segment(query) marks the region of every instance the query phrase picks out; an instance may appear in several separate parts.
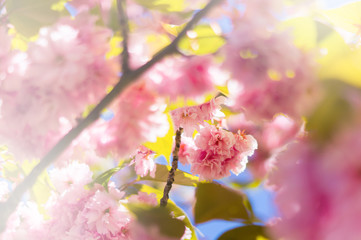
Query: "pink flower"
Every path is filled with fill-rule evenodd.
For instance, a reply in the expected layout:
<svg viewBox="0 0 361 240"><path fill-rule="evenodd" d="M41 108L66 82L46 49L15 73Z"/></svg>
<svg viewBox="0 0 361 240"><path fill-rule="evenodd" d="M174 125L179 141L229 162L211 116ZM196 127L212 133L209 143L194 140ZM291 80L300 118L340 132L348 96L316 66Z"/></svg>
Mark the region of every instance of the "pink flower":
<svg viewBox="0 0 361 240"><path fill-rule="evenodd" d="M37 204L27 201L29 202L21 202L15 211L8 220L6 230L2 233L0 233L0 239L7 240L27 239L32 240L42 239L42 232L43 216L39 213Z"/></svg>
<svg viewBox="0 0 361 240"><path fill-rule="evenodd" d="M101 123L105 126L105 131L100 137L100 139L96 139L98 146L97 150L99 154L105 156L109 153L115 154L118 156L127 157L134 152L139 145L148 141L155 142L158 137L162 137L168 132L169 126L167 116L163 113L166 105L154 93L147 89L144 83L137 83L126 89L114 104L115 115L113 119L108 122Z"/></svg>
<svg viewBox="0 0 361 240"><path fill-rule="evenodd" d="M273 169L276 157L289 143L298 139L303 135L303 122L296 121L284 115L276 115L272 121L258 123L247 120L243 114L231 116L228 120L227 124L231 131L236 132L240 129L244 129L248 133L255 137L258 143L258 148L255 152L249 159L248 168L256 178L262 179Z"/></svg>
<svg viewBox="0 0 361 240"><path fill-rule="evenodd" d="M159 94L168 96L172 99L176 99L178 96L191 97L196 97L213 90L213 85L217 77L215 69L216 67L211 61L210 57L193 57L189 59L179 58L167 58L153 67L147 74L147 83L151 88L156 90Z"/></svg>
<svg viewBox="0 0 361 240"><path fill-rule="evenodd" d="M213 99L209 102L200 105L188 107L179 108L174 110L170 113L172 117L175 129L179 129L181 127L184 129L185 135L191 137L194 131L195 130L199 130L199 124L203 124L207 120L219 119L219 117L223 117L225 115L219 110L221 109L220 105L225 101L225 97L220 97Z"/></svg>
<svg viewBox="0 0 361 240"><path fill-rule="evenodd" d="M297 119L309 113L313 108L320 97L320 93L318 85L313 81L314 77L304 75L300 72L297 72L295 78L285 78L278 81L269 80L265 82L260 86L248 88L244 85L235 82L231 82L229 87L231 94L230 98L234 101L229 106L236 111L241 111L245 113L248 118L259 121L272 119L277 114L282 113ZM307 67L303 66L301 71L306 71ZM313 72L309 68L308 71Z"/></svg>
<svg viewBox="0 0 361 240"><path fill-rule="evenodd" d="M117 237L117 239L121 239L126 237L124 230L126 229L128 224L130 220L130 216L126 208L120 205L117 198L113 198L110 194L103 191L98 190L87 202L84 206L83 210L79 214L75 222L77 224L84 224L85 230L92 233L94 237L101 237L107 239L113 239Z"/></svg>
<svg viewBox="0 0 361 240"><path fill-rule="evenodd" d="M296 48L287 34L283 33L271 33L262 27L257 26L253 21L253 16L251 20L240 19L241 23L237 25L235 29L230 35L226 45L224 47L225 56L226 56L223 66L232 73L233 78L248 87L258 86L264 84L264 82L268 81L270 72L274 72L281 76L278 77L287 76L287 72L295 70L300 62L301 52Z"/></svg>
<svg viewBox="0 0 361 240"><path fill-rule="evenodd" d="M153 158L154 156L154 152L150 150L143 146L140 146L137 150L137 152L132 163L133 164L134 162L135 166L135 169L136 173L142 177L143 177L149 174L151 177L155 177L156 165Z"/></svg>
<svg viewBox="0 0 361 240"><path fill-rule="evenodd" d="M114 184L109 184L109 192L106 192L102 186L96 185L94 189L82 191L82 195L74 196L78 201L73 201L68 197L65 198L63 194L59 195L54 194L49 200L47 207L50 219L43 222L40 229L43 230L39 233L43 236L42 239L64 239L68 240L77 239L103 239L107 240L124 239L129 239L128 232L130 223L132 218L127 209L122 205L120 201L124 201L124 193L116 189Z"/></svg>
<svg viewBox="0 0 361 240"><path fill-rule="evenodd" d="M207 125L201 129L195 140L195 144L197 148L192 154L191 171L195 174L199 174L200 179L210 180L222 178L230 175L229 170L238 175L244 170L248 161L247 158L252 155L257 146L256 140L250 135L245 135L241 133L236 134L217 128L212 125Z"/></svg>
<svg viewBox="0 0 361 240"><path fill-rule="evenodd" d="M128 199L129 203L141 203L146 204L152 206L157 206L158 204L157 198L155 193L150 193L150 194L143 192L138 192L138 194L136 195L131 195Z"/></svg>
<svg viewBox="0 0 361 240"><path fill-rule="evenodd" d="M182 136L178 155L179 159L180 162L184 165L192 163L191 154L196 148L193 138Z"/></svg>
<svg viewBox="0 0 361 240"><path fill-rule="evenodd" d="M15 54L12 60L11 73L1 82L1 98L2 106L0 124L0 140L8 146L12 152L16 152L18 159L40 157L61 137L60 124L60 118L67 118L73 126L76 120L82 113L88 105L96 103L106 94L106 88L118 78L118 64L115 59L105 59L105 54L108 48L108 39L110 35L110 29L95 26L95 18L88 15L81 15L76 20L62 19L52 27L41 29L37 41L29 44L28 54Z"/></svg>
<svg viewBox="0 0 361 240"><path fill-rule="evenodd" d="M270 175L269 184L277 190L276 201L282 215L283 219L271 228L276 238L295 239L321 239L334 240L342 238L349 239L357 239L361 234L357 223L361 218L361 209L357 203L361 200L361 193L360 188L361 184L359 172L361 165L360 161L361 153L359 146L361 142L361 131L359 127L345 130L321 148L313 146L312 142L304 141L291 146L279 156L276 170Z"/></svg>
<svg viewBox="0 0 361 240"><path fill-rule="evenodd" d="M71 162L68 166L61 168L56 168L50 172L50 177L54 186L55 186L57 192L62 195L62 198L67 199L68 202L76 202L84 195L86 191L84 188L84 186L92 182L92 173L88 165L75 162Z"/></svg>

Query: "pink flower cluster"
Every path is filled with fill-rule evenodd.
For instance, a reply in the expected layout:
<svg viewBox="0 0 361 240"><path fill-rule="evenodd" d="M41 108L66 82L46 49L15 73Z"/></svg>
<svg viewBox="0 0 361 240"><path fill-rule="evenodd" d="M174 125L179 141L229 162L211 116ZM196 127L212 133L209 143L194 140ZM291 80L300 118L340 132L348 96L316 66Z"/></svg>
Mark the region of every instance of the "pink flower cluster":
<svg viewBox="0 0 361 240"><path fill-rule="evenodd" d="M150 150L143 146L140 146L137 150L133 160L132 161L132 165L134 162L135 166L135 170L137 174L138 175L142 177L143 177L149 174L150 176L154 178L155 176L156 166L155 162L153 158L155 154L154 153L154 152Z"/></svg>
<svg viewBox="0 0 361 240"><path fill-rule="evenodd" d="M284 150L288 144L300 138L304 134L303 121L296 121L284 115L277 115L270 121L259 123L254 122L246 119L244 114L237 115L234 115L227 119L227 126L231 131L236 132L240 129L244 129L248 133L255 137L258 143L258 148L253 155L249 158L248 168L252 173L255 178L262 179L275 167L275 160L278 154Z"/></svg>
<svg viewBox="0 0 361 240"><path fill-rule="evenodd" d="M220 77L217 71L215 64L212 63L211 58L207 57L200 57L196 56L189 59L181 58L167 58L153 67L147 74L147 84L149 84L151 88L156 90L161 95L168 96L172 99L176 99L178 96L189 97L194 97L201 96L206 93L212 91L216 79ZM172 68L172 72L168 70Z"/></svg>
<svg viewBox="0 0 361 240"><path fill-rule="evenodd" d="M18 159L36 157L41 156L60 136L60 118L65 117L74 125L75 119L79 117L88 105L96 103L106 94L106 87L114 83L118 78L118 64L116 59L108 59L104 57L108 49L108 41L112 32L108 29L95 25L96 17L85 14L79 14L74 20L67 18L60 19L54 26L41 29L38 38L35 43L30 43L26 53L18 54L15 62L11 68L12 72L2 83L0 92L3 107L1 112L0 127L1 142L9 146L10 150L17 153ZM22 68L17 67L20 64Z"/></svg>
<svg viewBox="0 0 361 240"><path fill-rule="evenodd" d="M235 22L234 29L228 36L228 40L222 50L226 58L222 65L231 72L232 79L229 83L230 97L233 100L231 106L233 110L244 112L248 118L259 121L265 119L269 120L273 118L275 114L283 113L293 117L298 118L308 114L318 99L319 95L319 89L313 74L314 64L311 60L311 56L297 48L292 41L287 32L278 32L274 30L272 18L272 11L265 6L275 7L277 10L276 1L255 0L257 1L246 1L246 8L243 16L233 20ZM262 6L262 12L259 6Z"/></svg>
<svg viewBox="0 0 361 240"><path fill-rule="evenodd" d="M220 104L224 103L225 97L218 97L208 102L200 105L176 109L170 112L176 129L180 128L184 128L184 135L182 138L179 151L179 161L183 164L191 164L191 173L199 175L201 180L208 180L219 179L230 175L230 170L237 175L245 170L248 161L248 157L252 155L257 147L257 141L250 135L245 135L239 131L235 134L205 122L209 120L217 120L221 122L224 115L220 110ZM196 129L198 133L193 141L192 135Z"/></svg>
<svg viewBox="0 0 361 240"><path fill-rule="evenodd" d="M257 147L257 141L250 135L246 135L240 132L236 134L219 128L213 125L207 125L203 128L201 128L199 134L196 135L195 142L195 148L190 148L190 154L188 161L191 165L191 173L199 175L201 180L208 180L219 179L230 175L230 171L237 175L245 170L248 161L248 157L252 155Z"/></svg>
<svg viewBox="0 0 361 240"><path fill-rule="evenodd" d="M291 147L279 157L277 170L272 173L269 180L269 184L277 189L276 201L282 214L283 219L273 224L272 229L275 236L280 238L300 240L307 239L326 239L330 240L343 239L357 239L361 236L361 232L358 224L361 218L361 209L358 204L361 200L360 182L361 152L359 147L361 143L361 131L359 127L356 129L350 129L345 131L336 138L321 149L316 147L310 142L304 141Z"/></svg>
<svg viewBox="0 0 361 240"><path fill-rule="evenodd" d="M100 155L105 156L110 153L114 154L121 157L127 157L133 153L137 149L139 145L147 141L154 142L160 137L164 136L169 131L169 124L166 114L163 113L166 106L160 98L159 98L141 82L133 85L126 89L114 104L115 117L108 122L101 123L105 128L103 135L96 139L97 143L97 150ZM97 126L94 126L90 131L94 130L95 132Z"/></svg>
<svg viewBox="0 0 361 240"><path fill-rule="evenodd" d="M98 239L111 240L122 240L164 239L166 240L171 239L158 232L149 233L146 228L136 221L137 220L125 206L124 203L139 203L151 206L157 206L158 202L155 193L149 194L140 191L137 195L132 195L127 199L124 198L125 193L116 189L114 183L110 183L108 193L101 185L95 185L94 188L86 189L86 185L91 183L92 173L87 165L75 162L64 168L54 169L50 172L50 176L55 188L45 207L47 218L40 214L35 203L27 202L20 205L10 219L6 231L0 235L1 239L13 240L18 239L27 239L31 240L40 239L53 239L70 240L79 239L94 240ZM148 238L142 238L139 236L148 236ZM140 235L139 231L144 233Z"/></svg>
<svg viewBox="0 0 361 240"><path fill-rule="evenodd" d="M218 97L213 99L209 102L199 105L187 107L179 108L174 110L170 113L172 118L175 129L183 128L186 136L192 136L194 130L200 130L199 125L204 124L204 121L211 120L218 120L225 115L219 110L221 109L220 105L224 103L225 99L224 97Z"/></svg>

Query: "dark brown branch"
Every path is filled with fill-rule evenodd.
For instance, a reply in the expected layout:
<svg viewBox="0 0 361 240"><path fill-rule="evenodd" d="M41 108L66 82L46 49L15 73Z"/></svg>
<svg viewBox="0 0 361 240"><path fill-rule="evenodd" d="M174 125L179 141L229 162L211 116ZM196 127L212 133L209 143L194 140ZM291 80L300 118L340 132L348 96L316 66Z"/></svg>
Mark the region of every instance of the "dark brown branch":
<svg viewBox="0 0 361 240"><path fill-rule="evenodd" d="M160 201L160 206L166 207L169 197L169 193L172 187L172 185L174 181L175 173L178 167L178 155L180 147L181 141L181 134L183 130L184 129L180 128L176 131L175 143L175 147L172 154L173 154L172 167L169 172L166 185L164 188L163 196L161 200Z"/></svg>
<svg viewBox="0 0 361 240"><path fill-rule="evenodd" d="M73 128L42 158L40 162L20 184L15 188L6 202L0 203L0 233L4 231L8 219L12 212L14 212L24 193L33 186L37 178L46 168L48 166L56 160L61 154L81 132L97 120L104 108L106 108L129 84L133 82L156 63L163 59L166 56L177 52L177 45L179 41L186 33L189 30L213 7L223 0L212 0L205 8L195 14L193 17L175 39L166 47L159 52L148 62L134 71L124 72L118 83L115 86L110 93L106 95L94 109L90 113L87 117L79 122L77 126Z"/></svg>
<svg viewBox="0 0 361 240"><path fill-rule="evenodd" d="M129 65L129 58L128 41L129 27L127 14L125 8L126 0L117 0L117 4L120 22L120 26L122 34L123 39L122 43L123 47L122 56L122 70L123 74L129 71L130 70Z"/></svg>

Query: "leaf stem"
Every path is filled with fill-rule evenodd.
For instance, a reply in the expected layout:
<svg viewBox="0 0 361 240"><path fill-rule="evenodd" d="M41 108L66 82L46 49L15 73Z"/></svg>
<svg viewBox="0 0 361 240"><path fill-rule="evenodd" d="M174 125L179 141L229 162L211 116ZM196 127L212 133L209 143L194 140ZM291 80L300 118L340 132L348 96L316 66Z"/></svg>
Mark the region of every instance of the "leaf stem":
<svg viewBox="0 0 361 240"><path fill-rule="evenodd" d="M169 193L172 187L174 181L175 173L178 167L178 155L180 147L181 141L181 134L183 130L184 129L180 127L176 132L175 143L175 147L172 154L173 154L172 167L169 172L167 182L164 188L163 196L161 200L160 201L160 206L165 207L169 198Z"/></svg>

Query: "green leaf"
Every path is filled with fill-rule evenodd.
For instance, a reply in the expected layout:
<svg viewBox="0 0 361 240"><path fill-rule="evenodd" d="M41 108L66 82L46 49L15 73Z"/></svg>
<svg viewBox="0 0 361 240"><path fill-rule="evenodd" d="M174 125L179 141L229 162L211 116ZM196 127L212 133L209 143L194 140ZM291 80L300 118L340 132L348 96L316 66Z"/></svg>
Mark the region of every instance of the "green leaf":
<svg viewBox="0 0 361 240"><path fill-rule="evenodd" d="M185 1L183 0L170 0L172 1L166 0L135 0L136 2L146 8L163 12L167 13L170 12L180 12L185 10Z"/></svg>
<svg viewBox="0 0 361 240"><path fill-rule="evenodd" d="M221 47L225 44L225 40L222 36L215 32L214 27L213 28L209 25L198 25L192 30L187 32L187 36L183 37L180 41L178 46L179 50L188 55L192 54L199 55L203 55L215 53Z"/></svg>
<svg viewBox="0 0 361 240"><path fill-rule="evenodd" d="M27 37L33 36L37 34L40 28L55 23L60 16L60 12L54 11L52 10L52 6L60 1L58 0L9 0L6 3L6 9L8 13L10 23L14 25L16 30L20 33Z"/></svg>
<svg viewBox="0 0 361 240"><path fill-rule="evenodd" d="M266 233L266 229L264 226L252 225L247 225L249 226L244 226L236 228L226 232L219 237L218 240L265 240L269 239L269 238Z"/></svg>
<svg viewBox="0 0 361 240"><path fill-rule="evenodd" d="M175 179L174 184L182 185L187 186L197 186L198 182L199 182L199 178L190 174L185 172L178 169L175 173ZM162 182L166 182L168 177L169 171L172 168L169 166L159 164L158 163L156 167L155 178L151 177L148 173L148 175L144 177L139 177L139 180L146 180Z"/></svg>
<svg viewBox="0 0 361 240"><path fill-rule="evenodd" d="M175 238L180 239L184 233L185 229L185 225L183 221L172 217L169 209L162 207L151 207L143 205L135 204L127 204L127 208L133 213L135 214L139 223L148 228L151 228L155 226L159 229L159 231L162 235Z"/></svg>
<svg viewBox="0 0 361 240"><path fill-rule="evenodd" d="M94 179L92 183L90 183L91 186L95 184L96 183L101 184L108 192L108 184L111 177L116 173L121 170L124 166L124 161L121 161L118 166L114 168L112 168L106 171L101 174L95 179Z"/></svg>
<svg viewBox="0 0 361 240"><path fill-rule="evenodd" d="M325 90L325 97L315 109L313 113L309 118L306 125L306 128L312 138L321 144L331 139L333 135L339 131L343 126L350 125L354 118L355 111L352 107L352 105L346 98L347 94L351 92L356 93L354 89L350 86L340 81L332 81L331 80L323 82Z"/></svg>
<svg viewBox="0 0 361 240"><path fill-rule="evenodd" d="M158 156L160 155L164 155L169 163L169 158L172 152L173 146L173 137L175 133L172 121L169 113L167 113L168 120L170 128L169 129L168 133L163 137L158 137L156 142L147 142L143 144L146 147L155 152Z"/></svg>
<svg viewBox="0 0 361 240"><path fill-rule="evenodd" d="M192 234L192 236L191 240L195 240L197 239L194 227L190 221L186 213L180 208L171 200L169 198L166 208L170 210L172 213L174 217L186 217L183 219L183 223L184 221L186 227L187 227L191 230ZM140 192L145 192L149 194L151 193L155 193L157 197L157 199L161 199L163 195L163 191L156 189L147 185L135 185L135 187L139 189Z"/></svg>
<svg viewBox="0 0 361 240"><path fill-rule="evenodd" d="M194 215L196 224L201 223L214 219L218 219L231 220L239 219L248 222L252 221L252 214L248 210L246 206L248 201L246 195L240 192L216 183L199 183L196 192L196 203L194 209Z"/></svg>

